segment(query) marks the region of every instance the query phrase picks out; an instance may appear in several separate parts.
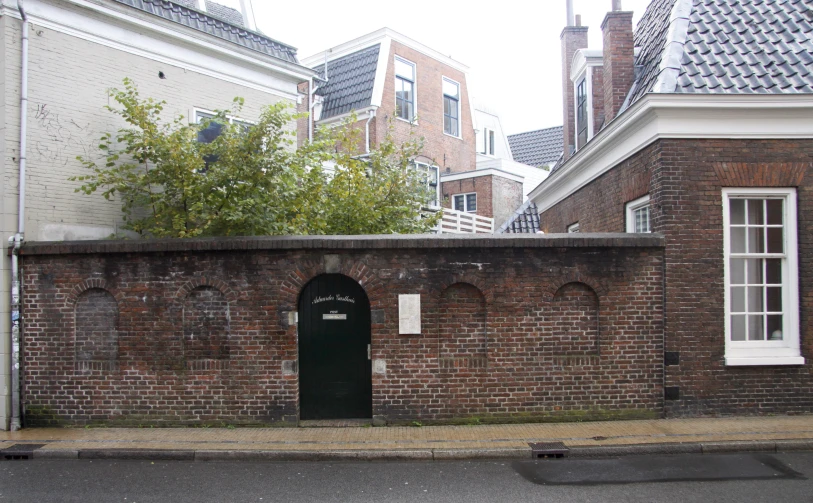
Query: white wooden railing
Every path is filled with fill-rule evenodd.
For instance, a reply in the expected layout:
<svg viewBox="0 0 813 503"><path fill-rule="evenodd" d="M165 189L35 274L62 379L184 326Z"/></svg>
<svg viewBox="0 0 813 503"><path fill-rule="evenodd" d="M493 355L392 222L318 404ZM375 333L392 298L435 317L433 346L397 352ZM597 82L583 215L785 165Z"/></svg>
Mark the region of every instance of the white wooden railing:
<svg viewBox="0 0 813 503"><path fill-rule="evenodd" d="M435 231L440 234L447 233L494 233L494 219L477 215L473 213L462 212L446 208L444 208L442 219Z"/></svg>

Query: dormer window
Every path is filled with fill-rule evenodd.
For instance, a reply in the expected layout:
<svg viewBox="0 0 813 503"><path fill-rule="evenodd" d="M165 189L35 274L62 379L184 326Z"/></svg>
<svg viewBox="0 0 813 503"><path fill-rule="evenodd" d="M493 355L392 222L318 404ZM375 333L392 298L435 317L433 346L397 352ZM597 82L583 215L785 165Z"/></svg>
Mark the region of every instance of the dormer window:
<svg viewBox="0 0 813 503"><path fill-rule="evenodd" d="M588 107L587 84L587 78L582 78L576 86L576 129L577 135L576 148L579 149L585 145L588 139Z"/></svg>

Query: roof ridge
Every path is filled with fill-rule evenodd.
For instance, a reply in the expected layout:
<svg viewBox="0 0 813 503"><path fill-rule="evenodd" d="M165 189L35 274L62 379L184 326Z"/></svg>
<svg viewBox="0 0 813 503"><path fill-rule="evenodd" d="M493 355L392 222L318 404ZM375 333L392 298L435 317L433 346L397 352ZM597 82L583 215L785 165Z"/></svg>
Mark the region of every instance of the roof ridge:
<svg viewBox="0 0 813 503"><path fill-rule="evenodd" d="M660 72L651 92L658 93L674 93L677 87L677 82L680 72L685 45L687 41L690 22L690 16L694 6L693 0L676 0L671 11L667 36L660 64Z"/></svg>

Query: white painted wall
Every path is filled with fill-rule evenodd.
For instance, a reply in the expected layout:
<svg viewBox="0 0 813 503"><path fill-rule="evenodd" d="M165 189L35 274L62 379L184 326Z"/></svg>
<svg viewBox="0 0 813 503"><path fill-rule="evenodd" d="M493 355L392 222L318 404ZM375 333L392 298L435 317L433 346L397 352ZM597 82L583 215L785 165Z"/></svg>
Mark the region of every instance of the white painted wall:
<svg viewBox="0 0 813 503"><path fill-rule="evenodd" d="M111 2L86 3L81 1L30 0L25 3L30 16L28 139L26 186L26 240L98 239L114 233L121 224L120 202L104 200L99 194L89 196L74 192L82 183L68 181L69 177L86 173L76 156L102 157L97 147L101 135L124 126L123 120L102 108L110 103L106 92L112 87L121 87L124 76L135 80L143 97L167 100L163 115L169 120L180 114L188 117L192 108L227 109L236 95L245 98L246 105L240 116L248 120L257 118L263 106L282 100L294 103L297 82L304 80L287 62L276 72L272 59L206 36L183 27L176 33L164 23L157 27L149 25L150 15L135 11L133 20L120 18L125 6ZM0 175L0 241L3 247L0 262L0 429L8 429L10 416L10 261L7 256L8 238L17 231L20 74L20 21L8 0L1 0L3 7L0 17L0 87L4 93L0 106ZM98 6L113 6L109 13ZM159 79L159 70L167 78Z"/></svg>

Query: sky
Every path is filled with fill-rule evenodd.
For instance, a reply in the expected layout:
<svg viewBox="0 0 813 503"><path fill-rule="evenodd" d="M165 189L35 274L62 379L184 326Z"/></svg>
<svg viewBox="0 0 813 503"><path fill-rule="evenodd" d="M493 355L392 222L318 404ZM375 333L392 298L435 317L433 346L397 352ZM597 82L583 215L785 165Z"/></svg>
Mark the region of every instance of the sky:
<svg viewBox="0 0 813 503"><path fill-rule="evenodd" d="M377 0L311 0L303 2L280 2L268 0L253 0L256 25L267 36L298 48L300 60L386 26L470 67L467 79L471 97L499 114L505 134L511 134L562 125L560 34L566 23L566 0L538 0L534 2L514 0L500 0L488 2L449 0L415 0L400 3ZM574 13L582 15L582 25L589 27L589 48L601 48L600 26L607 11L611 10L611 0L574 0ZM622 0L622 9L635 11L634 24L639 20L650 0ZM239 8L239 0L215 0L219 3Z"/></svg>

